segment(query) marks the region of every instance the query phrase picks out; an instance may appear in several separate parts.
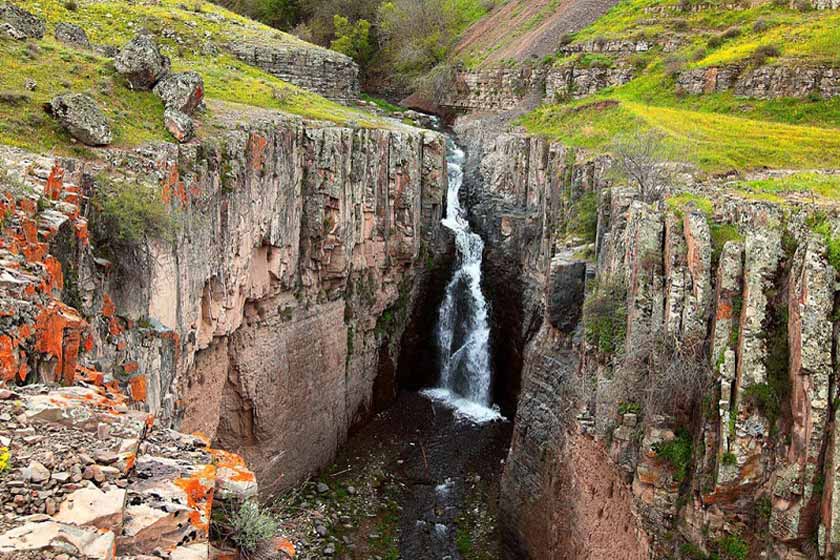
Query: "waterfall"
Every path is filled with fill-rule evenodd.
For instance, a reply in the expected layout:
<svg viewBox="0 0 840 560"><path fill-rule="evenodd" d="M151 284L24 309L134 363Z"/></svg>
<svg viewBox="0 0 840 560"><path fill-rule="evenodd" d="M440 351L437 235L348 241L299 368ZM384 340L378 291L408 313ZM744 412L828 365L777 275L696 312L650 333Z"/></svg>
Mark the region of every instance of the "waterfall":
<svg viewBox="0 0 840 560"><path fill-rule="evenodd" d="M447 137L448 185L446 215L441 223L454 234L456 253L456 267L448 284L438 314L436 338L440 359L440 387L425 392L428 396L452 406L460 416L476 421L485 421L502 418L497 409L491 407L491 371L489 353L489 332L487 303L481 289L481 272L484 244L480 236L471 231L459 198L463 177L464 154L451 137Z"/></svg>

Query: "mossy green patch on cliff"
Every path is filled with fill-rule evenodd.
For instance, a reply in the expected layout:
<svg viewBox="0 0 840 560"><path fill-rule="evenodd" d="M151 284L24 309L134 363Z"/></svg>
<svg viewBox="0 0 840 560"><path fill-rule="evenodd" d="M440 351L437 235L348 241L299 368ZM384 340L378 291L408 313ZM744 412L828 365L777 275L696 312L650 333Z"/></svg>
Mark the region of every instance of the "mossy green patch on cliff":
<svg viewBox="0 0 840 560"><path fill-rule="evenodd" d="M691 463L692 451L692 443L690 434L684 428L677 431L674 439L655 444L652 448L657 457L667 462L671 467L673 471L673 477L676 482L681 482L687 479Z"/></svg>
<svg viewBox="0 0 840 560"><path fill-rule="evenodd" d="M744 191L756 194L778 196L793 193L801 193L815 197L835 201L840 200L840 175L830 175L814 173L799 173L788 176L738 182L735 186Z"/></svg>
<svg viewBox="0 0 840 560"><path fill-rule="evenodd" d="M707 216L713 215L713 204L711 200L705 197L692 193L683 193L678 195L670 197L666 200L666 204L670 210L680 216L689 208L695 208Z"/></svg>
<svg viewBox="0 0 840 560"><path fill-rule="evenodd" d="M618 281L600 282L595 285L585 299L583 313L583 321L585 334L588 342L594 346L602 353L609 356L615 355L623 350L627 326L626 297L626 287Z"/></svg>

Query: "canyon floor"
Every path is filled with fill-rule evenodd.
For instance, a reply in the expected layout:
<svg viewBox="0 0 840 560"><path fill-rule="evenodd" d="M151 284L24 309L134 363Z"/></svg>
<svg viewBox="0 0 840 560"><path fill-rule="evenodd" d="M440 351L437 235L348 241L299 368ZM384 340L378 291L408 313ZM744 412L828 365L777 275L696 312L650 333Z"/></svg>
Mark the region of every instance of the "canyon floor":
<svg viewBox="0 0 840 560"><path fill-rule="evenodd" d="M453 411L417 393L402 392L395 403L352 437L336 461L319 478L305 482L275 501L274 507L285 521L285 531L298 545L299 559L332 557L350 559L440 558L488 560L500 557L500 544L496 516L499 481L511 435L511 423L507 421L477 424L457 418Z"/></svg>

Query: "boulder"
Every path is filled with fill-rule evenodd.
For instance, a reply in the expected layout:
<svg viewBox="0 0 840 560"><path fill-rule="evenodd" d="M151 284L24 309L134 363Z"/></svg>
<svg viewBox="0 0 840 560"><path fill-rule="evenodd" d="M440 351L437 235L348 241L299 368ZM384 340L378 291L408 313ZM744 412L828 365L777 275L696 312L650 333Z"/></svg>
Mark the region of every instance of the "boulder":
<svg viewBox="0 0 840 560"><path fill-rule="evenodd" d="M24 39L31 38L40 39L44 37L45 31L45 24L44 20L10 3L6 3L0 6L0 30L4 31L14 38L19 39Z"/></svg>
<svg viewBox="0 0 840 560"><path fill-rule="evenodd" d="M179 111L190 116L201 104L203 100L204 90L203 80L198 73L190 71L188 72L170 74L161 79L154 88L153 92L162 99L166 108Z"/></svg>
<svg viewBox="0 0 840 560"><path fill-rule="evenodd" d="M85 31L80 27L74 24L64 22L60 22L55 25L54 35L57 40L66 44L83 48L90 48L91 45Z"/></svg>
<svg viewBox="0 0 840 560"><path fill-rule="evenodd" d="M186 114L175 109L166 109L164 113L164 123L168 131L181 143L187 142L193 138L195 130L193 120Z"/></svg>
<svg viewBox="0 0 840 560"><path fill-rule="evenodd" d="M79 489L68 495L61 505L59 511L54 517L55 521L83 526L91 526L101 529L110 529L121 526L122 522L126 491L118 488L114 488L104 491L91 484L89 487Z"/></svg>
<svg viewBox="0 0 840 560"><path fill-rule="evenodd" d="M126 77L129 83L130 88L138 90L151 90L158 81L168 73L170 66L170 59L162 55L157 45L152 38L144 34L139 34L121 49L114 60L116 71Z"/></svg>
<svg viewBox="0 0 840 560"><path fill-rule="evenodd" d="M112 133L110 125L94 100L86 94L71 93L58 96L53 99L48 106L48 110L73 137L87 145L94 146L108 145L112 140Z"/></svg>
<svg viewBox="0 0 840 560"><path fill-rule="evenodd" d="M29 551L69 551L79 554L85 558L103 560L114 560L114 554L115 534L109 530L103 532L91 527L78 527L74 525L39 519L29 521L0 535L0 553L10 553L22 554Z"/></svg>

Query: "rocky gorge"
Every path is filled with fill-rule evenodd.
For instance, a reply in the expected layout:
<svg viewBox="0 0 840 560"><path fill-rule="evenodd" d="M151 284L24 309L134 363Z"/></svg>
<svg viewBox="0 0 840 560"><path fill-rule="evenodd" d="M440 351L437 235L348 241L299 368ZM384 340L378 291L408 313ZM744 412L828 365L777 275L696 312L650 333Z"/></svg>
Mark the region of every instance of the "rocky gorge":
<svg viewBox="0 0 840 560"><path fill-rule="evenodd" d="M437 119L413 113L373 114L359 100L358 67L348 57L276 35L225 13L196 9L189 16L242 29L243 40L214 42L219 30L197 33L196 53L220 52L231 84L257 70L270 102L263 106L211 95L215 71L189 70L180 45L194 39L187 29L135 32L101 62L130 94L157 104L155 126L171 136L127 146L124 118L92 90L50 96L45 115L68 145L40 152L29 145L1 145L0 346L0 556L11 558L250 558L214 523L232 504L263 502L280 515L279 534L260 544L259 558L720 558L835 558L840 552L836 428L837 265L840 224L832 197L794 190L759 196L744 181L793 182L798 171L765 169L736 175L705 173L685 161L666 161L656 197L616 177L617 156L529 133L510 121L537 103L576 102L631 83L642 69L633 56L676 45L633 40L563 45L560 63L474 70L459 74L436 105L452 125L444 131L416 126ZM470 422L460 409L416 393L440 383L440 310L465 263L486 316L481 374L494 375L479 404L492 412L490 421ZM834 66L751 65L684 69L668 83L682 97L732 93L747 99L838 98ZM3 46L67 35L69 24L7 4L0 13ZM465 320L451 328L447 361L474 351ZM462 184L452 193L454 141L464 150ZM471 303L449 302L451 316L470 316ZM465 231L478 251L464 252L454 238ZM342 117L332 121L316 118L323 105ZM833 181L838 171L823 168L813 173ZM596 111L618 105L615 100L597 100Z"/></svg>

